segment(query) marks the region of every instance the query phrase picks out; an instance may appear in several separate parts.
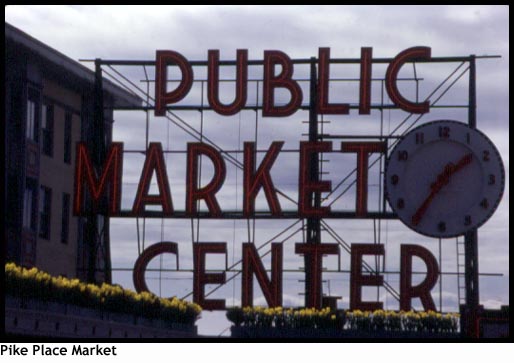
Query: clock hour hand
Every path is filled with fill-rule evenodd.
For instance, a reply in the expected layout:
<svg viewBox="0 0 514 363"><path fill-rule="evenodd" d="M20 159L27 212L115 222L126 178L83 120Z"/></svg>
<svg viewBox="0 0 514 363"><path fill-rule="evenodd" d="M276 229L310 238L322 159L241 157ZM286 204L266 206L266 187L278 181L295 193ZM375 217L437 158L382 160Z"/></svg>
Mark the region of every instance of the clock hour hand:
<svg viewBox="0 0 514 363"><path fill-rule="evenodd" d="M452 175L466 166L472 161L472 152L464 156L455 164L449 163L445 166L443 171L437 176L436 181L432 183L430 187L431 191L428 197L424 201L414 214L411 221L414 226L418 225L429 206L432 201L434 197L443 187L449 183L450 177Z"/></svg>

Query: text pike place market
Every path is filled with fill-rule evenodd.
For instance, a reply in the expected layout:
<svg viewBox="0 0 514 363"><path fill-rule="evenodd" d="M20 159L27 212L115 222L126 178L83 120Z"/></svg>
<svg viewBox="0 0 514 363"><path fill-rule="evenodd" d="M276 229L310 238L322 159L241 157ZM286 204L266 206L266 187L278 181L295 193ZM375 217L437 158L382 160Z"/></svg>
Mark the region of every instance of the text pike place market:
<svg viewBox="0 0 514 363"><path fill-rule="evenodd" d="M123 165L123 143L111 142L102 166L95 167L86 144L77 143L76 153L74 197L74 214L81 217L96 212L115 217L152 217L146 206L158 206L163 209L157 216L167 218L231 218L221 210L216 195L223 185L226 177L226 165L222 154L210 145L203 143L187 143L185 205L182 211L175 210L161 143L150 141L133 205L131 210L121 210L121 193ZM256 159L256 147L254 142L244 142L243 209L240 214L244 218L256 218L255 200L259 192L263 190L269 209L268 218L333 218L338 216L329 206L316 206L314 194L332 192L331 182L318 180L311 171L312 164L316 162L318 153L342 152L357 154L356 204L353 218L369 218L367 209L368 161L370 153L387 153L386 142L342 142L339 146L328 142L299 141L298 208L294 214L283 212L270 172L284 145L284 141L272 141L259 165ZM262 117L287 117L296 112L302 104L303 96L298 82L294 80L293 61L282 51L264 51L263 67ZM402 245L400 253L400 310L410 310L412 299L419 298L427 311L436 309L430 292L437 282L439 268L436 259L428 249L417 245ZM242 252L242 306L253 306L253 277L257 280L269 306L276 307L282 305L282 244L274 243L271 248L272 264L270 278L254 245L244 242ZM156 51L155 116L165 116L168 105L179 103L188 93L194 80L192 65L185 57L174 51ZM248 80L248 50L237 50L235 98L231 104L222 104L219 99L219 65L219 50L209 50L208 55L208 102L213 111L222 115L234 115L246 107ZM223 284L226 280L225 273L208 273L205 267L206 254L227 254L227 244L223 242L200 242L194 244L193 300L207 310L225 309L225 300L205 298L204 287L208 284ZM384 245L353 244L351 248L350 309L382 309L382 302L362 301L362 286L383 286L383 276L378 274L368 275L362 274L363 255L384 256ZM427 47L412 47L401 52L389 63L385 77L385 84L388 95L395 106L407 112L420 114L429 112L429 102L412 102L402 95L396 83L399 70L406 62L419 61L430 62L431 49ZM305 268L309 307L321 307L322 257L326 255L339 254L339 246L333 243L297 243L294 251L311 262ZM349 114L350 106L343 103L329 103L329 88L330 48L319 48L318 64L316 114ZM163 253L178 254L178 245L173 242L162 242L149 247L139 256L134 268L134 283L137 291L148 290L144 278L145 269L152 258ZM372 48L362 48L360 62L359 114L370 114L372 54ZM204 187L199 185L199 160L202 155L209 159L215 172L212 178ZM412 257L418 257L425 263L427 270L425 279L417 285L412 284ZM182 77L173 91L166 90L168 66L178 66ZM275 104L274 94L280 88L290 93L289 103L279 106ZM153 174L157 182L158 194L149 194ZM206 204L208 212L198 211L199 200ZM91 203L85 203L86 192L90 197ZM281 71L277 76L275 66L281 66Z"/></svg>

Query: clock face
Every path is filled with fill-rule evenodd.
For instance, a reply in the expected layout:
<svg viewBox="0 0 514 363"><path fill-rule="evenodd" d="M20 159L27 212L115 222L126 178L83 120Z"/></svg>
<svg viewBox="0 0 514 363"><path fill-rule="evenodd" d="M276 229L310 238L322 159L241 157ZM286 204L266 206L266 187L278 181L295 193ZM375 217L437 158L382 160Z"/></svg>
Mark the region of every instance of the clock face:
<svg viewBox="0 0 514 363"><path fill-rule="evenodd" d="M386 166L385 177L386 196L391 207L397 214L399 219L410 228L424 235L435 237L455 237L480 226L488 220L494 212L502 197L505 181L505 174L500 154L490 140L482 133L460 122L443 120L427 123L411 131L402 138L390 153Z"/></svg>

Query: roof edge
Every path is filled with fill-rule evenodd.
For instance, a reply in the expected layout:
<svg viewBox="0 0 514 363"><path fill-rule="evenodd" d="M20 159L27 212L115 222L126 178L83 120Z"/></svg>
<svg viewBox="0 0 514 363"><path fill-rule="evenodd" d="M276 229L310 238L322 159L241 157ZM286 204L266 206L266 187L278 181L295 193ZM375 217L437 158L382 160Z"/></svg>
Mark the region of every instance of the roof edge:
<svg viewBox="0 0 514 363"><path fill-rule="evenodd" d="M83 80L94 85L95 79L95 73L86 67L69 57L29 35L21 30L6 22L5 25L5 39L21 44L39 55L46 60L59 66ZM143 101L140 97L123 89L104 77L103 78L103 85L104 91L111 95L114 99L114 106L141 106Z"/></svg>

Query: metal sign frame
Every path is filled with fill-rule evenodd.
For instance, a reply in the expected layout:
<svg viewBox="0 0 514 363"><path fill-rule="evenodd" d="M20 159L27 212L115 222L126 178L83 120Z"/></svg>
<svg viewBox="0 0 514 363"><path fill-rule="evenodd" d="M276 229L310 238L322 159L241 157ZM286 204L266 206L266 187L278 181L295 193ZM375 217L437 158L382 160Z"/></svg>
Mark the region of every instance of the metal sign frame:
<svg viewBox="0 0 514 363"><path fill-rule="evenodd" d="M92 165L99 176L104 165L107 151L101 142L97 144L96 140L105 140L103 124L103 102L102 77L106 75L131 92L135 91L146 96L145 104L140 107L120 107L115 110L136 110L148 112L154 110L155 106L150 98L148 77L146 67L156 67L156 61L138 60L111 60L95 59L95 92L96 126L91 129L87 144L92 156ZM292 219L296 221L278 235L289 233L301 221L306 227L306 243L315 245L321 243L321 233L322 229L336 240L345 251L350 252L350 247L323 219L337 219L360 218L377 220L397 218L395 214L386 210L385 198L382 198L383 204L380 212L368 212L364 214L350 211L332 211L321 218L315 216L306 218L296 211L283 211L279 217L270 213L255 213L249 217L240 211L225 211L214 217L209 213L200 212L192 216L184 211L174 211L172 218L182 218L191 219L192 234L194 240L194 218L199 228L201 218L248 219L250 238L250 220L275 218ZM302 105L298 108L309 111L308 128L308 142L322 142L328 140L363 139L374 139L387 144L387 150L391 150L400 136L394 133L414 115L414 122L402 133L404 134L418 122L424 114L410 113L399 126L388 135L332 135L323 133L323 119L319 119L317 100L319 91L318 86L322 52L320 48L320 58L300 59L292 59L292 64L310 64L310 97L308 105ZM430 101L429 108L438 108L437 103L454 84L468 72L469 79L468 112L468 125L476 129L476 58L495 58L499 56L484 56L478 57L471 55L462 57L431 57L427 59L406 60L415 67L416 63L423 62L459 63L458 67L428 96L426 102L442 87L446 87L437 99ZM476 319L479 303L477 230L465 234L465 276L466 298L465 311L469 312L471 319ZM187 133L200 141L210 144L230 162L238 167L242 167L237 159L230 160L230 153L228 153L196 130L191 130L191 126L172 112L182 110L196 110L202 112L213 109L204 105L202 100L202 104L193 106L175 105L166 107L165 117ZM114 68L116 66L128 66L143 67L146 77L146 91ZM311 181L319 182L321 160L317 153L312 153L309 165L309 177ZM128 217L159 218L166 217L163 212L147 211L136 216L130 211L119 211L115 217ZM367 47L363 49L361 58L347 59L329 59L327 64L362 64ZM390 64L397 61L397 58L372 58L369 51L367 64ZM399 107L383 103L383 95L381 104L368 104L368 110L380 110L381 114L385 110ZM306 280L306 302L312 301L314 293L312 281ZM101 204L105 209L91 210L92 216L98 213L109 218L109 213L105 212L108 201L104 199ZM385 281L382 286L394 297L399 300L399 293ZM315 190L313 203L316 209L321 207L321 192ZM99 236L96 223L89 223L90 236ZM382 164L385 156L381 155L367 164L369 169L378 162ZM190 66L208 66L208 61L190 61ZM264 60L248 60L248 65L264 66ZM253 109L256 113L264 107L257 104L253 106L245 106L240 109ZM91 260L89 265L90 273L94 275L94 252L90 254ZM476 336L473 330L474 324L469 324L466 336ZM219 65L237 65L237 61L219 61ZM305 256L305 269L309 271L312 261ZM358 109L363 106L351 104L348 109ZM364 262L364 268L371 272L375 270ZM146 145L149 146L147 116ZM131 150L125 152L137 152L146 153L148 150ZM443 105L439 107L464 107L461 105ZM342 182L329 193L334 193L342 184ZM227 268L231 271L241 261ZM91 252L95 249L95 244L91 244ZM358 170L356 168L345 180ZM419 80L415 76L416 88ZM382 90L384 87L384 79L382 79ZM271 243L272 239L261 246ZM296 229L290 236L299 231ZM314 304L320 305L321 301ZM217 290L213 289L209 294Z"/></svg>

